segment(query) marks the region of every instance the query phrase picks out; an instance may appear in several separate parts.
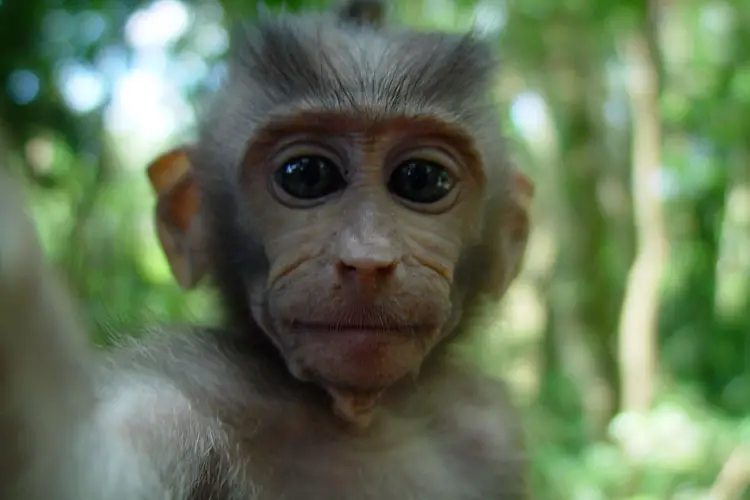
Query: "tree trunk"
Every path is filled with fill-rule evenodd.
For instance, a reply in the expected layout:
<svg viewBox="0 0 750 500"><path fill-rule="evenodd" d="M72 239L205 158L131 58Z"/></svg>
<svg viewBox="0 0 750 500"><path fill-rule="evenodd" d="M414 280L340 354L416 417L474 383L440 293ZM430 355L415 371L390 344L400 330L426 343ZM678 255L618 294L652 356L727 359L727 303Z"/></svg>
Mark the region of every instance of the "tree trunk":
<svg viewBox="0 0 750 500"><path fill-rule="evenodd" d="M604 98L604 88L597 60L586 44L574 38L576 22L567 29L567 43L560 43L558 52L551 51L558 64L549 64L552 69L547 94L554 110L561 152L560 163L551 174L556 184L557 202L554 225L559 247L554 279L550 292L553 315L556 319L552 332L561 360L561 367L575 382L580 392L590 439L604 437L608 423L616 411L618 384L613 334L616 324L612 310L614 290L605 270L603 249L609 235L603 209L597 196L602 174L601 166L608 163L600 112Z"/></svg>
<svg viewBox="0 0 750 500"><path fill-rule="evenodd" d="M619 358L621 389L621 411L648 411L651 407L654 395L657 364L657 325L660 300L660 282L666 260L667 246L663 213L658 185L661 159L661 123L659 111L659 75L657 61L647 34L642 32L632 35L627 41L624 48L628 67L628 89L632 118L632 190L636 239L636 256L629 273L619 323Z"/></svg>

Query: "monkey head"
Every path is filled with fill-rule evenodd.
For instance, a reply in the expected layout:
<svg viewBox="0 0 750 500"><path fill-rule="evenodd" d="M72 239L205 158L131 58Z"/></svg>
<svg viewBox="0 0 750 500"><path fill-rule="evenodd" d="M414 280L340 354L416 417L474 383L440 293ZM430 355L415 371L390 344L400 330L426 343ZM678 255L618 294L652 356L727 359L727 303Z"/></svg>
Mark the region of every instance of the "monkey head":
<svg viewBox="0 0 750 500"><path fill-rule="evenodd" d="M157 210L160 236L179 283L190 288L207 270L214 276L236 325L259 328L278 349L294 377L321 385L333 396L336 410L351 422L370 414L383 390L416 371L434 347L456 330L480 294L502 295L518 269L527 236L526 202L531 195L531 184L508 164L491 95L496 63L491 45L475 36L413 31L384 24L381 2L351 0L337 11L305 16L265 17L237 31L232 41L228 76L205 118L197 143L159 158L148 170L159 195Z"/></svg>

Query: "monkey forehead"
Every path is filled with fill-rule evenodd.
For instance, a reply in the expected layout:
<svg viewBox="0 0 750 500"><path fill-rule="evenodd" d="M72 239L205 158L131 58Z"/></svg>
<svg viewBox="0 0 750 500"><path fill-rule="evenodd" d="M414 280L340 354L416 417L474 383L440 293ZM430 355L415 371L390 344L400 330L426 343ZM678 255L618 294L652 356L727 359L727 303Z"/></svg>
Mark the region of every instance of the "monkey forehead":
<svg viewBox="0 0 750 500"><path fill-rule="evenodd" d="M331 97L347 105L368 103L356 101L389 102L397 106L400 100L447 100L451 101L474 100L489 84L496 68L494 53L489 44L470 34L453 34L438 32L423 32L391 27L376 29L337 22L334 18L320 14L303 16L290 15L266 19L238 30L232 40L231 54L237 77L257 84L256 90L287 98L304 96Z"/></svg>
<svg viewBox="0 0 750 500"><path fill-rule="evenodd" d="M234 31L230 48L229 75L203 119L200 144L194 162L216 179L217 168L226 175L242 162L249 138L262 126L275 116L321 109L379 119L395 116L428 115L453 122L470 131L476 141L485 143L484 133L489 137L488 145L498 144L499 119L490 91L497 67L494 50L488 43L469 34L452 34L437 32L422 32L396 27L370 28L343 23L326 14L280 16L241 26Z"/></svg>
<svg viewBox="0 0 750 500"><path fill-rule="evenodd" d="M314 102L332 109L357 109L390 113L410 112L415 108L435 107L460 117L469 118L488 109L486 98L497 67L493 51L488 43L469 34L452 34L436 32L418 32L406 29L388 27L377 29L348 25L323 14L302 16L290 15L264 20L237 30L232 41L229 79L225 88L223 105L236 107L240 103L246 103L248 113L265 116L277 106L297 102Z"/></svg>

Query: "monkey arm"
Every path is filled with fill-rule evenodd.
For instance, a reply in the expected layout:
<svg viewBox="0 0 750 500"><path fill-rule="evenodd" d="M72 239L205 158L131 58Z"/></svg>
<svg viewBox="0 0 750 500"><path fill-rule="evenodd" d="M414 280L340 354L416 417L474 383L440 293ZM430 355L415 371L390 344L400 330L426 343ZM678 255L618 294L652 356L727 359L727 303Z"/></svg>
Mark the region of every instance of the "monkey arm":
<svg viewBox="0 0 750 500"><path fill-rule="evenodd" d="M68 298L45 265L33 226L25 213L16 187L0 170L0 498L7 500L116 500L186 498L196 478L203 450L196 437L201 420L193 416L187 400L173 387L152 377L141 377L137 380L123 372L104 374L95 371L95 363L82 327ZM115 382L102 384L108 378Z"/></svg>
<svg viewBox="0 0 750 500"><path fill-rule="evenodd" d="M0 498L11 500L89 500L108 499L115 500L177 498L187 498L194 488L210 444L201 419L194 415L186 398L168 384L153 377L141 377L137 380L123 373L111 374L112 381L97 392L83 348L78 350L62 323L55 323L53 318L64 318L62 307L48 289L41 288L37 296L11 309L3 296L0 318L1 358L0 397L3 403L0 419Z"/></svg>

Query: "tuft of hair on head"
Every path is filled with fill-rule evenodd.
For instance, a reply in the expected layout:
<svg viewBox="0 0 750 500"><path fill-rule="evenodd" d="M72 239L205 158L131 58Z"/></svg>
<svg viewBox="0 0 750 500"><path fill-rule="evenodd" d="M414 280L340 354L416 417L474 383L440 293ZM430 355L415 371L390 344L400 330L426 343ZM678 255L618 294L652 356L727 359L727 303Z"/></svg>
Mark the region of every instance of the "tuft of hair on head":
<svg viewBox="0 0 750 500"><path fill-rule="evenodd" d="M339 20L343 22L360 26L367 26L375 28L380 28L386 23L388 6L386 0L341 0L338 4L335 9L336 14Z"/></svg>

